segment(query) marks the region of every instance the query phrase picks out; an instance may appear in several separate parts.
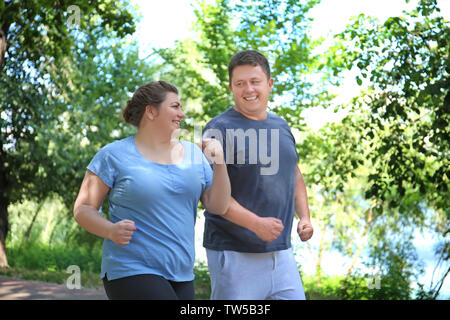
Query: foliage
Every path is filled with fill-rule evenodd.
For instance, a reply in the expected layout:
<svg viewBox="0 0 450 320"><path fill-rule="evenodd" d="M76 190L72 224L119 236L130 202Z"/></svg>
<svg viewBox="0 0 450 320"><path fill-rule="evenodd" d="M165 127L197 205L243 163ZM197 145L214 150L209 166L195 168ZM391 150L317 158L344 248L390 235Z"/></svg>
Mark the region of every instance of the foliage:
<svg viewBox="0 0 450 320"><path fill-rule="evenodd" d="M375 170L370 177L371 186L366 192L366 197L389 201L389 206L398 207L400 203L397 199L403 198L409 190L413 190L426 197L422 200L428 205L441 209L449 209L449 198L445 196L448 191L450 174L448 170L449 166L450 68L450 45L448 41L450 34L450 25L439 13L436 1L422 0L416 9L402 17L391 17L381 24L361 14L339 37L343 42L339 46L351 41L354 49L346 49L344 66L349 69L356 64L358 69L357 83L362 84L361 78L368 78L371 84L364 96L354 101L354 109L364 110L366 105L370 111L366 121L356 127L363 132L363 143L373 148L370 160Z"/></svg>
<svg viewBox="0 0 450 320"><path fill-rule="evenodd" d="M204 299L206 300L210 298L211 292L211 285L209 271L208 267L206 263L202 261L196 261L194 268L194 273L195 277L194 281L195 295L196 299Z"/></svg>
<svg viewBox="0 0 450 320"><path fill-rule="evenodd" d="M100 277L101 253L101 249L92 249L85 245L77 247L63 244L51 245L39 242L34 242L26 247L21 246L17 244L12 246L8 245L8 250L9 268L0 268L0 274L27 280L37 280L62 284L65 283L70 275L66 269L71 265L75 265L79 266L81 271L80 278L82 287L92 287L99 288L103 287Z"/></svg>
<svg viewBox="0 0 450 320"><path fill-rule="evenodd" d="M302 275L302 281L305 293L306 299L309 300L342 300L338 293L340 284L342 277L340 276L331 276L321 275L319 279L314 275Z"/></svg>
<svg viewBox="0 0 450 320"><path fill-rule="evenodd" d="M66 270L69 265L78 265L81 270L100 273L101 259L101 248L90 249L89 247L85 246L76 247L72 246L69 248L63 244L49 246L49 245L37 242L35 242L26 247L21 247L17 246L8 248L9 259L11 267L21 267L29 269L53 271L60 270Z"/></svg>
<svg viewBox="0 0 450 320"><path fill-rule="evenodd" d="M48 135L47 129L62 126L63 118L69 103L67 92L74 90L73 86L68 86L75 65L69 58L79 41L74 35L78 32L69 28L67 8L71 5L77 5L82 15L79 27L81 32L91 33L100 30L105 35L109 34L112 38L124 36L134 31L134 23L130 12L125 9L123 4L111 6L111 1L105 0L92 4L81 1L60 1L55 4L53 1L35 2L31 1L2 3L0 13L3 23L2 27L7 36L8 47L1 71L0 89L1 123L2 165L5 171L7 187L2 191L11 203L24 197L44 199L51 192L57 192L61 185L52 181L37 188L39 181L59 176L60 172L47 152L49 137L44 142L39 139Z"/></svg>
<svg viewBox="0 0 450 320"><path fill-rule="evenodd" d="M157 50L158 55L166 62L166 68L161 75L178 86L188 105L188 128L192 128L193 122L203 126L207 121L232 105L231 96L228 91L228 62L232 55L241 49L255 49L264 53L272 66L272 76L275 80L273 91L272 110L289 120L293 127L300 128L302 120L300 114L302 109L326 102L327 92L314 87L307 76L314 73L320 59L311 52L319 44L310 40L308 33L309 27L306 13L319 1L313 0L300 2L283 0L258 3L248 1L236 2L225 0L218 0L212 4L198 2L195 12L197 19L195 27L197 38L177 42L176 48Z"/></svg>

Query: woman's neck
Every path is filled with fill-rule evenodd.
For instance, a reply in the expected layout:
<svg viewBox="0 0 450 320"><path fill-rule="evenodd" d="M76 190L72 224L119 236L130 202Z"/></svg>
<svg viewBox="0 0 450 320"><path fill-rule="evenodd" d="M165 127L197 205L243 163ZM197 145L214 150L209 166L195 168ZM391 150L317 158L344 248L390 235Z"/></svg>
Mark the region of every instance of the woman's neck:
<svg viewBox="0 0 450 320"><path fill-rule="evenodd" d="M139 130L137 134L135 135L134 140L139 152L145 157L150 160L155 162L168 164L180 162L184 155L184 150L182 146L177 139L170 137L158 135L155 131L152 135L152 133L148 131Z"/></svg>
<svg viewBox="0 0 450 320"><path fill-rule="evenodd" d="M158 130L151 130L151 128L140 128L135 136L135 141L147 149L158 151L164 151L172 148L176 140L166 134L165 134Z"/></svg>

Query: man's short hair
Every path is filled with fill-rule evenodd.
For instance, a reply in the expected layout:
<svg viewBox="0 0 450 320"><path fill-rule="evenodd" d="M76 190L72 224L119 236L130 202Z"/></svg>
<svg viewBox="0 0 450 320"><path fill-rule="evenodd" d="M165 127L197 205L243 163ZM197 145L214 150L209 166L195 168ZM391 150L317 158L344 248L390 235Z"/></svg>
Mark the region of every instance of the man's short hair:
<svg viewBox="0 0 450 320"><path fill-rule="evenodd" d="M261 53L255 50L243 50L236 53L231 59L229 63L228 69L229 77L229 82L231 85L232 74L235 67L245 65L260 66L266 75L268 80L270 77L270 67L267 58Z"/></svg>

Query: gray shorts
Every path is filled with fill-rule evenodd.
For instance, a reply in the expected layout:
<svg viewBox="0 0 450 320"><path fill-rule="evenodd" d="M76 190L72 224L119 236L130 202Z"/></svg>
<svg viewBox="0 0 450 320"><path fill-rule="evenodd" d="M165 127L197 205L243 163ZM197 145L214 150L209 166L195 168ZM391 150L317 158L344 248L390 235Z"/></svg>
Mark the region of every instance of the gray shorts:
<svg viewBox="0 0 450 320"><path fill-rule="evenodd" d="M292 248L289 249L265 253L247 253L232 251L218 251L206 249L211 281L211 299L216 300L306 300L301 279L293 253Z"/></svg>

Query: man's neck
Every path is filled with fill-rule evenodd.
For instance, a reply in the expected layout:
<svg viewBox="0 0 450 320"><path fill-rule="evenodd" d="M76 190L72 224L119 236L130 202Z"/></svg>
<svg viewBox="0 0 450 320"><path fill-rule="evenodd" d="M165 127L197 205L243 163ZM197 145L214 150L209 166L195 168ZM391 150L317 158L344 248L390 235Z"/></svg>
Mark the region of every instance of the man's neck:
<svg viewBox="0 0 450 320"><path fill-rule="evenodd" d="M267 117L267 110L265 109L259 112L250 113L246 112L240 108L235 105L234 108L234 110L238 112L244 116L245 117L252 120L265 120Z"/></svg>

